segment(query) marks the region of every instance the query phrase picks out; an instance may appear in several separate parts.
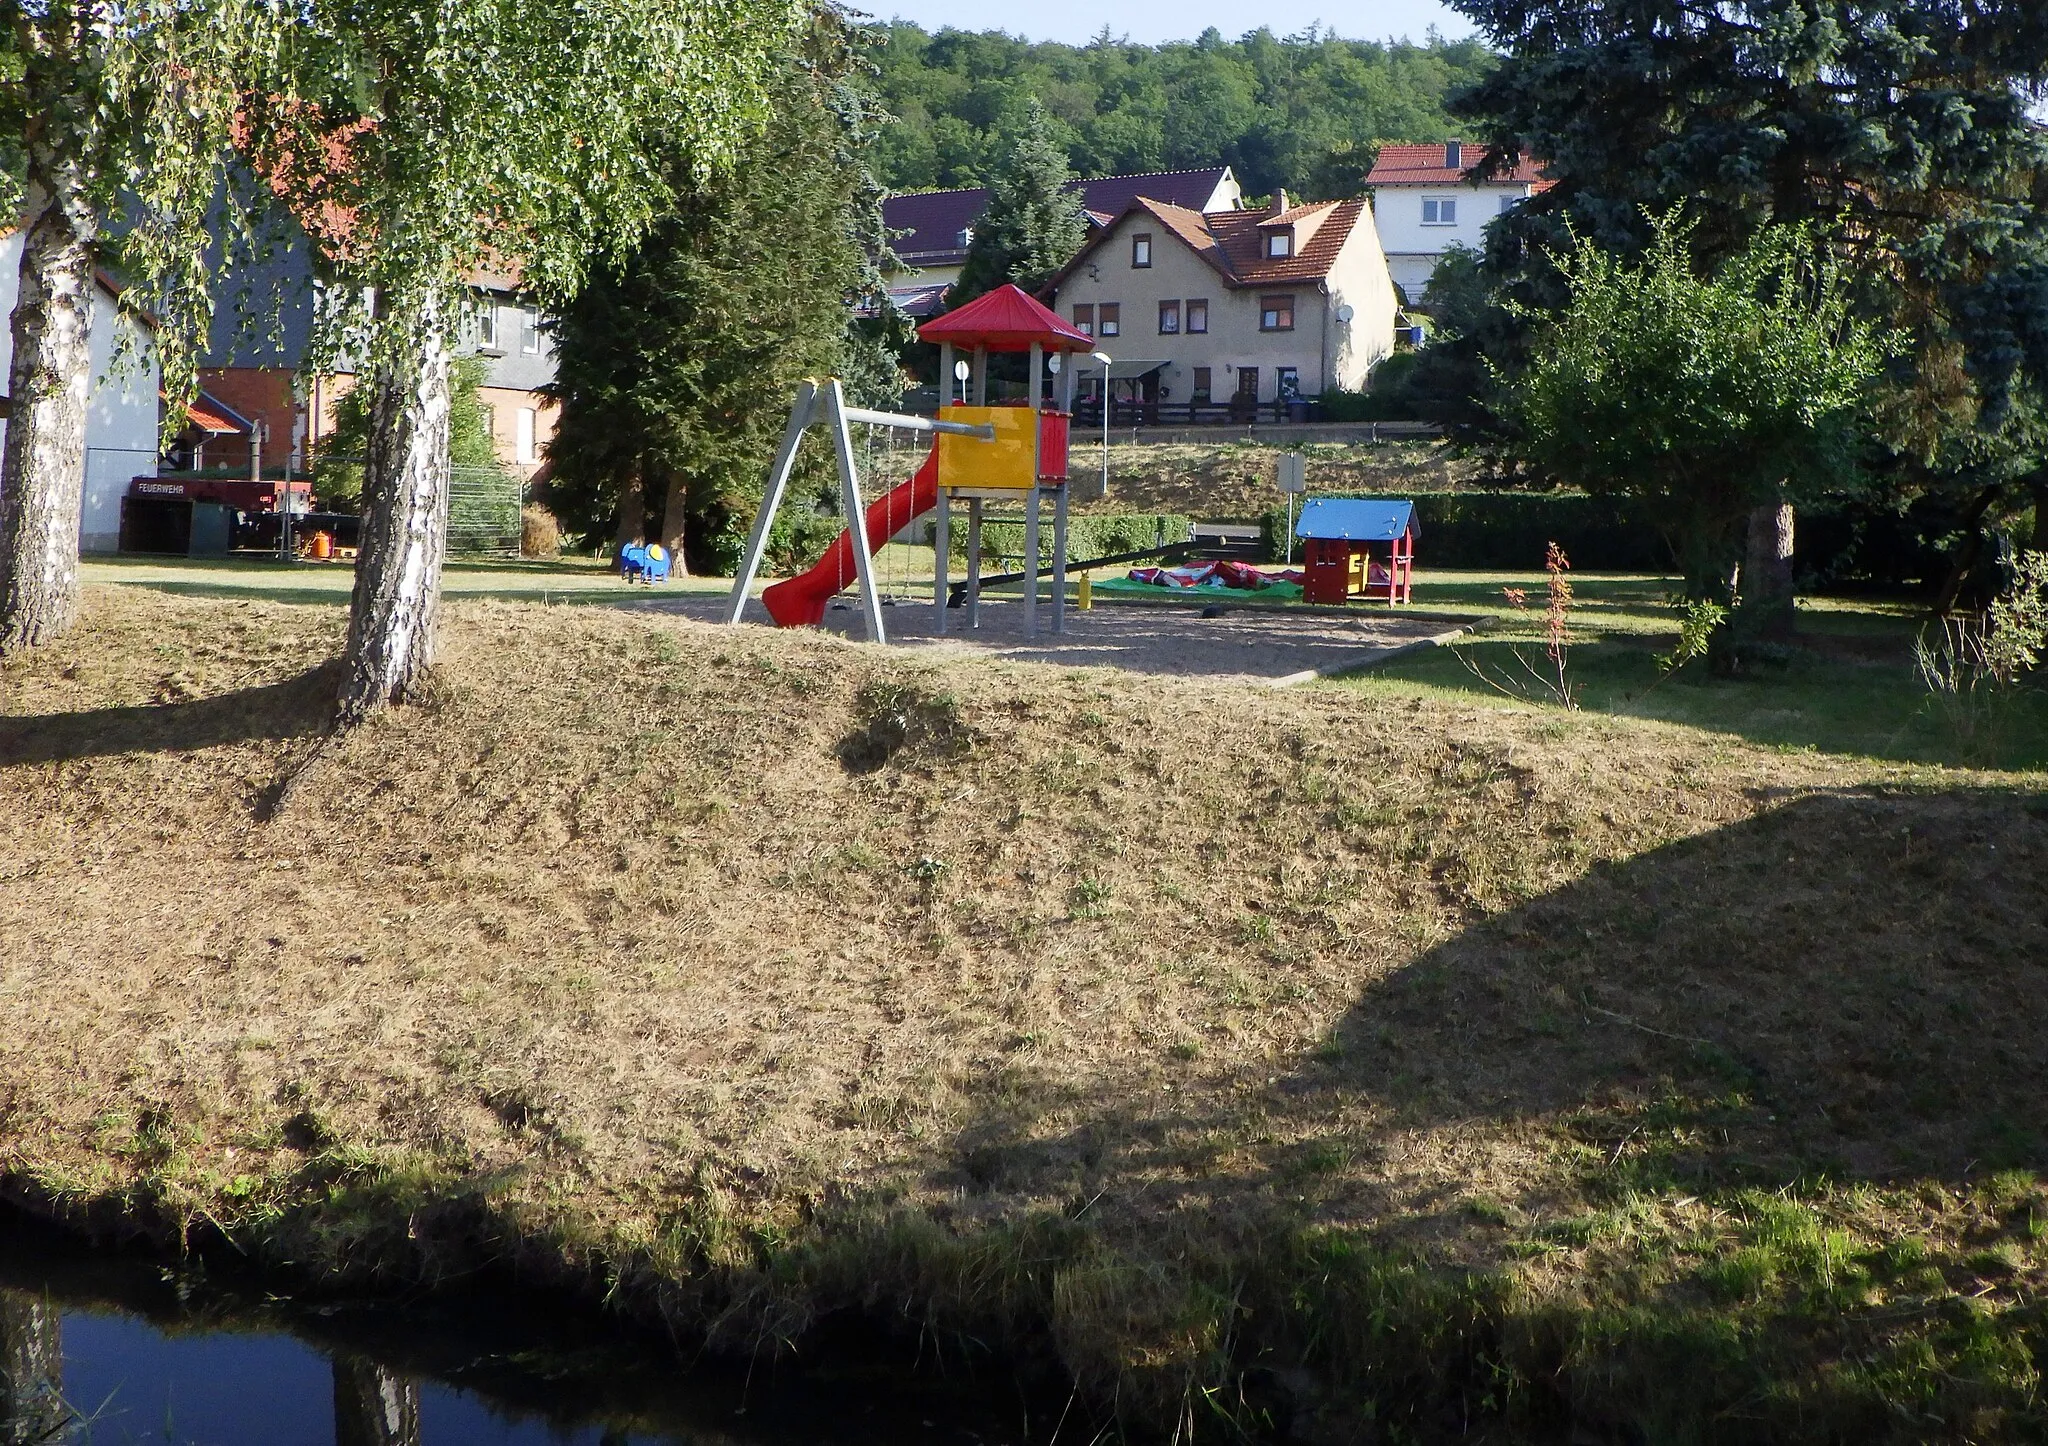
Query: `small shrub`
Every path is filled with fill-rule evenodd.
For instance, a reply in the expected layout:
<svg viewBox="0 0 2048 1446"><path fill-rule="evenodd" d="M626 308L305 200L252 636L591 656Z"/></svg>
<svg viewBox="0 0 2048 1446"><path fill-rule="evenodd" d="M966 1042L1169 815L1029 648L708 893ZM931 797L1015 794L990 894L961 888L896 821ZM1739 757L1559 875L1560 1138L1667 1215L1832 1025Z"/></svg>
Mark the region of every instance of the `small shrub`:
<svg viewBox="0 0 2048 1446"><path fill-rule="evenodd" d="M548 509L537 504L529 503L521 509L521 553L522 557L551 559L559 557L561 549L561 533L558 521Z"/></svg>
<svg viewBox="0 0 2048 1446"><path fill-rule="evenodd" d="M1931 641L1925 629L1915 643L1915 658L1932 707L1967 756L1983 761L1993 760L2000 751L2024 675L2037 666L2048 643L2048 553L2028 551L2018 557L2012 582L1983 616L1946 618Z"/></svg>
<svg viewBox="0 0 2048 1446"><path fill-rule="evenodd" d="M1569 710L1576 709L1579 686L1569 674L1570 614L1575 599L1567 573L1570 565L1564 552L1555 541L1549 543L1546 558L1547 600L1542 622L1544 645L1540 662L1517 645L1508 649L1515 668L1495 667L1461 649L1453 650L1468 670L1502 695L1526 701L1551 701ZM1523 588L1503 588L1505 598L1519 613L1529 614L1528 600Z"/></svg>

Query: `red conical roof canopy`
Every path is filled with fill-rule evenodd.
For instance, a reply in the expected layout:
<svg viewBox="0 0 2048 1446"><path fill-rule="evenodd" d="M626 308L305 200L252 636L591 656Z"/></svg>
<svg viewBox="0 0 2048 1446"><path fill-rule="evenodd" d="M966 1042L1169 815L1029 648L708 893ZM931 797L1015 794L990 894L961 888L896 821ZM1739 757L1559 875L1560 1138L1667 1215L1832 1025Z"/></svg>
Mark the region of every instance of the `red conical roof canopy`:
<svg viewBox="0 0 2048 1446"><path fill-rule="evenodd" d="M995 352L1026 351L1035 342L1050 351L1089 352L1097 346L1094 338L1061 320L1057 315L1014 284L1006 284L963 306L919 327L919 340L930 343L949 342L959 348L985 347Z"/></svg>

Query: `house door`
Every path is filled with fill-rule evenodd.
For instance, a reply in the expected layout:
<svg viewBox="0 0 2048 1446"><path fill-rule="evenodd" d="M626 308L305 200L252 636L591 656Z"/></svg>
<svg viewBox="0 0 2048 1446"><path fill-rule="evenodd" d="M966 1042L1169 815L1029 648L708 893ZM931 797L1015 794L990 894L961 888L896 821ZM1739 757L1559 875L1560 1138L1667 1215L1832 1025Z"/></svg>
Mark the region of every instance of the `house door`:
<svg viewBox="0 0 2048 1446"><path fill-rule="evenodd" d="M1237 375L1237 395L1242 401L1256 402L1258 395L1260 372L1257 367L1239 367Z"/></svg>

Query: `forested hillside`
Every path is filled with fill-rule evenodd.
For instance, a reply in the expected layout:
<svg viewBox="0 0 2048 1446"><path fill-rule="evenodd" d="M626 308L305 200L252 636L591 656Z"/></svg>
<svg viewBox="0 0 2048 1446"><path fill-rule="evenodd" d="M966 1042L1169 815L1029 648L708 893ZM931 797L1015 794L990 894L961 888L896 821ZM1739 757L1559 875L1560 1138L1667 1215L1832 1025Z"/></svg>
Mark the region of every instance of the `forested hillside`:
<svg viewBox="0 0 2048 1446"><path fill-rule="evenodd" d="M1153 46L1119 42L1104 35L1085 47L1024 41L999 32L927 31L897 22L877 54L881 99L899 121L883 131L875 156L882 181L896 191L983 184L1005 134L1014 131L1031 96L1043 101L1076 174L1086 176L1229 163L1250 195L1280 186L1314 199L1357 193L1378 141L1444 139L1460 133L1443 108L1450 95L1490 70L1494 56L1478 41L1385 44L1344 39L1315 29L1281 39L1262 28L1230 42L1212 28L1192 42Z"/></svg>

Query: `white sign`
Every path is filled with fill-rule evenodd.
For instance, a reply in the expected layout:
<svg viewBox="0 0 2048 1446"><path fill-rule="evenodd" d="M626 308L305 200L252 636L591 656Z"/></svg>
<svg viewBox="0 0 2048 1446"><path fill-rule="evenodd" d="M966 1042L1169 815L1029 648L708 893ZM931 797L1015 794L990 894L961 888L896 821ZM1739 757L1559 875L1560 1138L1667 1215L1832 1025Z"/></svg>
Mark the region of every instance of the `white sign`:
<svg viewBox="0 0 2048 1446"><path fill-rule="evenodd" d="M1305 469L1305 458L1301 453L1281 453L1277 460L1277 484L1280 491L1291 495L1303 494L1306 490Z"/></svg>

